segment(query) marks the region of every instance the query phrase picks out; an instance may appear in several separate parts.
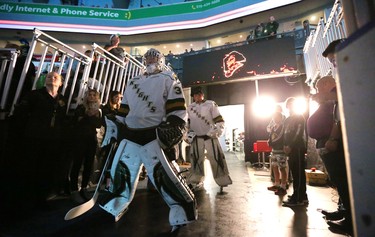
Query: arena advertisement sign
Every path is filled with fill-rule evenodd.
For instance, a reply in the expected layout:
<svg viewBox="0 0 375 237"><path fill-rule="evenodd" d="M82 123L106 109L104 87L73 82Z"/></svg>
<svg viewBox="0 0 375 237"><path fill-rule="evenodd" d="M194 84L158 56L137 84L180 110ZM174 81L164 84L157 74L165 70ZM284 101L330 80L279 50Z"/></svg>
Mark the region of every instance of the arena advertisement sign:
<svg viewBox="0 0 375 237"><path fill-rule="evenodd" d="M126 9L109 4L105 4L105 1L95 1L99 4L89 5L88 1L82 2L78 5L61 5L55 3L61 1L49 1L49 4L31 3L32 1L7 0L9 1L0 1L0 23L2 28L21 29L32 29L37 28L43 30L76 32L85 33L102 33L104 34L116 32L127 35L197 28L203 27L279 7L301 1L302 0L207 0L185 1L180 0L175 3L171 0L171 4L154 6L147 4L148 0L144 0L140 3L135 1L129 1L130 5ZM143 3L143 7L139 6Z"/></svg>
<svg viewBox="0 0 375 237"><path fill-rule="evenodd" d="M217 50L205 53L188 56L185 56L183 62L183 75L181 80L184 87L202 84L211 84L222 83L246 79L250 80L258 77L267 75L271 78L289 72L296 72L297 65L294 41L294 37L286 37L284 38L259 41L254 43L225 49Z"/></svg>
<svg viewBox="0 0 375 237"><path fill-rule="evenodd" d="M194 3L184 3L182 4L148 8L128 9L101 7L93 7L81 5L82 6L56 5L45 4L23 3L18 2L16 3L9 2L0 4L0 13L17 14L22 14L47 16L70 17L95 18L98 19L127 20L149 18L160 16L184 14L204 11L236 1L237 0L218 0L214 1L206 0Z"/></svg>

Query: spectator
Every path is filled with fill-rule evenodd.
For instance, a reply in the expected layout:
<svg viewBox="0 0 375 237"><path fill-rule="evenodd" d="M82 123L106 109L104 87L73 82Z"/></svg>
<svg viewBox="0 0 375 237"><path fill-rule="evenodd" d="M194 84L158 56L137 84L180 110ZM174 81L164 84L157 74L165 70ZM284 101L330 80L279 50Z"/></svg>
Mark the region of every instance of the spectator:
<svg viewBox="0 0 375 237"><path fill-rule="evenodd" d="M270 16L269 21L266 25L265 30L264 32L267 37L268 35L268 39L272 39L276 38L277 31L279 24L279 23L275 21L275 17L274 16Z"/></svg>
<svg viewBox="0 0 375 237"><path fill-rule="evenodd" d="M336 186L342 205L337 211L331 212L324 210L322 212L325 216L328 225L332 228L352 235L353 229L351 210L351 204L349 192L348 180L342 136L341 123L341 119L339 116L339 109L336 90L334 87L330 93L326 93L326 98L330 100L334 100L335 104L333 112L334 123L330 132L329 138L325 143L326 154L324 154L323 159L324 163L332 181ZM344 41L343 39L339 39L330 43L322 54L322 56L327 58L332 64L335 69L336 67L336 55L335 57L336 46ZM334 220L340 217L344 217L339 220Z"/></svg>
<svg viewBox="0 0 375 237"><path fill-rule="evenodd" d="M249 34L246 39L247 43L251 43L254 42L255 34L254 35L254 30L250 30Z"/></svg>
<svg viewBox="0 0 375 237"><path fill-rule="evenodd" d="M310 34L310 25L309 20L305 20L303 21L303 25L304 35L306 39Z"/></svg>
<svg viewBox="0 0 375 237"><path fill-rule="evenodd" d="M318 80L316 84L317 94L312 95L311 99L317 102L319 105L318 109L308 118L307 123L307 131L309 136L316 140L316 149L324 149L325 143L329 138L332 129L333 123L333 118L332 113L335 101L329 98L331 93L335 93L336 87L335 79L329 75Z"/></svg>
<svg viewBox="0 0 375 237"><path fill-rule="evenodd" d="M217 104L213 101L204 99L204 94L201 87L197 87L192 89L191 95L194 99L194 101L188 108L189 123L188 126L190 130L190 134L194 134L193 139L188 141L191 143L190 153L191 159L191 166L190 173L188 177L188 182L192 185L198 188L203 184L205 174L204 169L204 161L206 157L210 162L211 168L215 181L220 187L220 192L222 192L224 187L226 187L232 183L227 166L224 154L222 150L218 139L222 134L224 130L224 121L219 111Z"/></svg>
<svg viewBox="0 0 375 237"><path fill-rule="evenodd" d="M92 57L92 64L90 70L89 77L92 78L93 78L95 72L95 68L97 63L97 55L94 53ZM84 53L86 56L91 57L92 51L93 50L86 50Z"/></svg>
<svg viewBox="0 0 375 237"><path fill-rule="evenodd" d="M98 79L100 74L100 64L98 68L96 77L94 79L95 72L98 62L97 54L95 52L92 56L92 63L90 69L89 76L87 82L87 84L89 88L93 88L100 92L104 91L103 90L103 86L102 83L98 82L101 81ZM85 53L86 56L91 57L92 51L90 50L86 50ZM85 67L82 67L82 73L84 68Z"/></svg>
<svg viewBox="0 0 375 237"><path fill-rule="evenodd" d="M285 120L284 125L284 147L283 149L285 153L289 158L288 161L290 170L293 177L293 193L287 201L283 201L283 206L287 206L289 207L306 205L308 202L306 191L305 161L306 146L305 133L305 118L301 115L296 113L295 108L295 97L291 97L286 100L286 107L289 111L290 116Z"/></svg>
<svg viewBox="0 0 375 237"><path fill-rule="evenodd" d="M335 79L330 76L326 76L321 78L316 82L315 86L317 93L310 96L311 100L316 101L319 106L315 112L311 114L307 121L307 130L308 136L316 140L316 150L318 154L319 161L322 160L321 167L321 171L327 171L324 164L324 153L326 153L324 146L330 135L331 130L333 125L333 118L332 113L335 102L333 98L329 99L331 93L335 93L336 87Z"/></svg>
<svg viewBox="0 0 375 237"><path fill-rule="evenodd" d="M103 118L105 116L109 116L114 118L117 114L118 112L119 107L120 109L121 99L123 98L122 94L118 91L111 91L109 95L109 99L107 103L106 104L101 106Z"/></svg>
<svg viewBox="0 0 375 237"><path fill-rule="evenodd" d="M259 23L256 27L254 31L254 38L256 39L260 39L264 37L265 35L265 28L263 23Z"/></svg>
<svg viewBox="0 0 375 237"><path fill-rule="evenodd" d="M283 111L281 105L276 105L275 109L275 113L281 113L283 117L282 120L284 121L285 119L285 115L281 112ZM267 126L267 128L266 129L268 133L270 133L272 128L275 124L273 117Z"/></svg>
<svg viewBox="0 0 375 237"><path fill-rule="evenodd" d="M122 61L125 61L126 59L126 57L125 50L119 46L120 42L120 35L118 34L114 34L110 36L110 43L109 45L105 45L104 48L105 49L112 54Z"/></svg>
<svg viewBox="0 0 375 237"><path fill-rule="evenodd" d="M10 183L15 187L25 187L21 190L14 190L15 192L22 191L22 193L16 194L11 201L17 200L18 196L27 197L29 203L35 204L39 208L45 208L47 204L47 198L59 184L56 182L60 179L56 175L63 161L61 156L63 149L62 145L66 136L66 119L67 101L65 97L58 92L63 83L62 76L55 72L49 72L46 77L45 85L43 88L31 91L16 105L12 119L12 126L11 131L14 137L9 139L13 142L12 149L8 155L17 157L12 161L17 163L11 169L17 172L11 175L18 177ZM23 201L19 201L14 207L19 205ZM19 151L19 147L22 147L22 151ZM29 185L24 185L25 181ZM23 182L18 184L16 182Z"/></svg>
<svg viewBox="0 0 375 237"><path fill-rule="evenodd" d="M97 133L96 129L100 127L102 124L100 108L100 101L99 92L90 88L86 93L83 99L83 103L79 105L75 111L75 134L74 138L76 139L75 143L73 163L70 175L70 186L74 200L79 200L77 196L78 186L78 179L81 167L83 165L82 179L81 184L80 194L83 199L88 200L89 198L87 195L86 190L92 173L92 169L97 147Z"/></svg>
<svg viewBox="0 0 375 237"><path fill-rule="evenodd" d="M271 156L271 166L274 176L274 182L273 186L269 187L268 186L268 190L275 191L275 194L282 196L286 194L287 184L287 157L284 152L283 149L284 140L283 139L284 125L283 127L284 119L284 115L280 112L275 112L272 119L273 123L272 127L270 129L270 133L268 143L272 149Z"/></svg>

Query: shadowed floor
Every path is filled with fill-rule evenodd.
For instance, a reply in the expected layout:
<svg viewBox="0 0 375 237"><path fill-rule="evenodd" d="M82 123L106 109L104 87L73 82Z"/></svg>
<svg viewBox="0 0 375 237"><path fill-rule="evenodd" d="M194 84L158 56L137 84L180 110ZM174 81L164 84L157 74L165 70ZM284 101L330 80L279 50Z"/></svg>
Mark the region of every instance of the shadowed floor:
<svg viewBox="0 0 375 237"><path fill-rule="evenodd" d="M199 217L197 221L182 228L176 233L171 234L168 219L168 207L157 193L147 190L146 180L140 183L134 199L128 211L119 222L115 223L113 217L97 206L85 214L70 221L64 221L64 217L67 211L77 205L69 197L57 197L49 201L49 208L45 210L38 210L31 213L17 213L17 219L9 216L1 216L0 229L1 236L11 237L50 236L56 237L61 236L77 237L85 236L126 237L130 236L145 237L170 236L191 237L248 237L285 236L297 237L312 236L327 237L344 236L340 234L331 232L321 214L317 209L322 208L332 210L336 209L337 195L333 189L328 187L308 186L307 190L310 203L308 207L281 207L282 199L266 189L271 185L269 172L252 168L249 163L245 162L241 153L227 152L226 157L233 184L224 189L224 193L219 193L220 189L214 182L210 170L206 170L206 180L203 188L195 192L198 204ZM291 187L287 194L291 194Z"/></svg>

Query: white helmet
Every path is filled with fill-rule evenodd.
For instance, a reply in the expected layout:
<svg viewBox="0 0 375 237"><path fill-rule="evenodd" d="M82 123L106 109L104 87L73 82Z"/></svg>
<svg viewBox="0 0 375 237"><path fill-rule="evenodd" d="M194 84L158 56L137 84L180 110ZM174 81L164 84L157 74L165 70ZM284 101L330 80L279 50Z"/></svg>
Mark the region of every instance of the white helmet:
<svg viewBox="0 0 375 237"><path fill-rule="evenodd" d="M146 66L146 72L147 74L151 74L156 73L162 71L165 66L165 60L164 55L157 50L158 49L150 48L144 55L142 59L142 63ZM147 65L147 61L146 58L148 57L153 57L157 58L157 62L152 64Z"/></svg>

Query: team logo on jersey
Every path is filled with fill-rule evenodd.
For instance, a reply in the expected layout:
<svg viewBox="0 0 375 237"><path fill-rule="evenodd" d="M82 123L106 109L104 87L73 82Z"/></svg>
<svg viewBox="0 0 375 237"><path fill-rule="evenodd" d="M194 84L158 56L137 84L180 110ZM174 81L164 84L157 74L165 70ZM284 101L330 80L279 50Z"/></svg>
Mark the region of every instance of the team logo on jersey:
<svg viewBox="0 0 375 237"><path fill-rule="evenodd" d="M209 121L206 117L199 113L197 109L193 108L191 108L192 113L194 114L205 123L205 124L210 125L210 122Z"/></svg>
<svg viewBox="0 0 375 237"><path fill-rule="evenodd" d="M156 110L156 107L155 107L153 102L151 101L149 101L149 95L145 94L141 89L139 86L140 85L133 82L135 81L131 81L129 84L129 86L133 89L140 99L141 100L147 103L147 107L151 110L148 111L153 112L157 111Z"/></svg>

